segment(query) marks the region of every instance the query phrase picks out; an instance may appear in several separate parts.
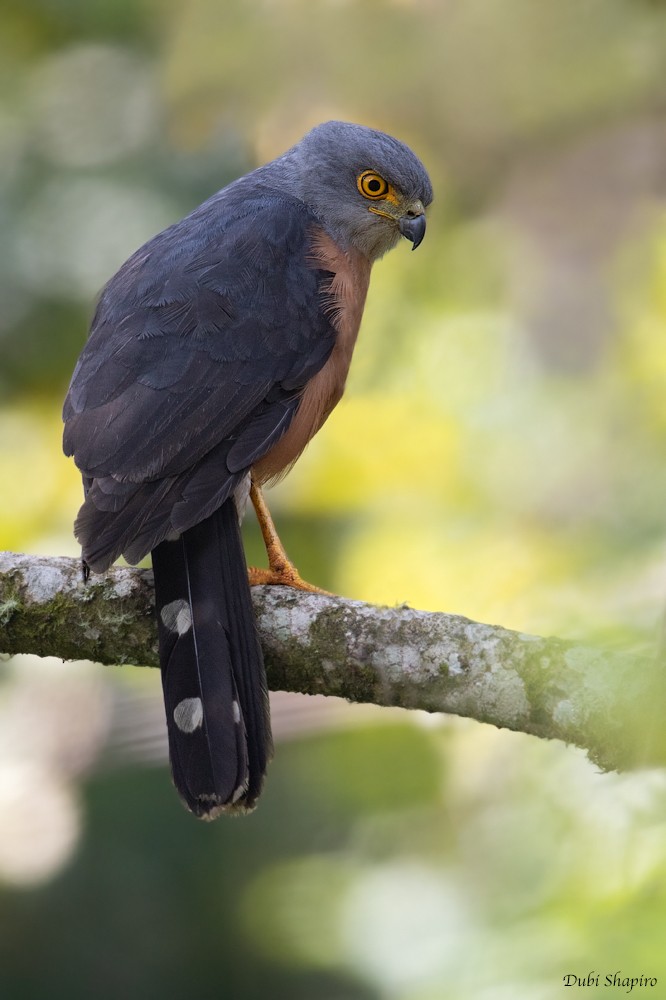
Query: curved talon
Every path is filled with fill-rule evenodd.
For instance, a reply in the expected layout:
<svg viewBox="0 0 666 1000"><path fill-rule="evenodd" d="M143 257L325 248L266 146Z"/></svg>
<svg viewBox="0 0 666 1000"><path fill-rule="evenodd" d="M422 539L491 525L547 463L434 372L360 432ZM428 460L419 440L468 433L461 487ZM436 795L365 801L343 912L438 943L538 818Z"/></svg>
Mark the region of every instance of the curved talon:
<svg viewBox="0 0 666 1000"><path fill-rule="evenodd" d="M330 592L316 586L302 579L293 564L289 563L278 568L267 569L255 567L248 567L248 577L250 586L269 585L287 586L308 592L329 596L333 596Z"/></svg>

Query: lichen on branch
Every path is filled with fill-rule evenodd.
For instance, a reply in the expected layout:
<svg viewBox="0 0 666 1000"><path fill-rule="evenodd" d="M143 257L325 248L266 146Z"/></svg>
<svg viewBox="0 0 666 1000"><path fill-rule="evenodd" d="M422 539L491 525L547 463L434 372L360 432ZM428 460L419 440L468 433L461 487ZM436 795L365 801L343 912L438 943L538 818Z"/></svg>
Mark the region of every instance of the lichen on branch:
<svg viewBox="0 0 666 1000"><path fill-rule="evenodd" d="M665 677L653 658L600 650L559 639L534 636L448 614L423 612L406 607L381 608L338 597L313 594L277 587L255 587L253 596L271 689L340 696L353 701L454 714L544 738L556 738L585 749L603 769L666 763L666 742L661 721ZM158 665L151 571L118 567L84 584L78 560L0 553L0 652L53 655L66 659L88 659L107 664Z"/></svg>

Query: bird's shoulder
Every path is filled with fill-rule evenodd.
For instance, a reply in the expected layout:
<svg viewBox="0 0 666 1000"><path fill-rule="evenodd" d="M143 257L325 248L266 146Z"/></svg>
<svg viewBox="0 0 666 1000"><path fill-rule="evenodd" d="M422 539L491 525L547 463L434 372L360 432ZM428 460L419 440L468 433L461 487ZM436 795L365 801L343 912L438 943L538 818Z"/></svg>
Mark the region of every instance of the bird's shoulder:
<svg viewBox="0 0 666 1000"><path fill-rule="evenodd" d="M180 453L192 434L204 451L241 426L258 407L294 398L328 359L338 334L321 293L324 272L306 259L312 216L302 202L282 193L256 187L248 192L223 193L156 237L130 258L106 287L99 304L90 335L77 364L62 413L66 422L64 448L84 470L109 469L121 475L154 475L156 453L160 472L164 472L172 451ZM144 459L134 438L138 434L148 442L153 459Z"/></svg>
<svg viewBox="0 0 666 1000"><path fill-rule="evenodd" d="M263 184L249 184L245 178L218 193L181 220L151 239L132 255L107 284L100 297L87 342L77 363L64 411L65 417L117 395L137 377L159 389L175 386L200 358L215 362L249 364L248 378L290 377L295 359L313 355L325 357L336 335L322 302L321 288L326 274L309 256L310 235L318 220L301 200ZM209 370L202 378L220 379Z"/></svg>
<svg viewBox="0 0 666 1000"><path fill-rule="evenodd" d="M223 189L186 216L153 237L128 258L103 289L92 327L101 321L122 319L129 308L145 311L162 309L172 303L205 297L206 290L218 291L226 298L243 298L249 291L262 292L261 276L288 277L290 273L306 270L308 233L318 223L311 210L296 197L263 184L249 185L249 176Z"/></svg>

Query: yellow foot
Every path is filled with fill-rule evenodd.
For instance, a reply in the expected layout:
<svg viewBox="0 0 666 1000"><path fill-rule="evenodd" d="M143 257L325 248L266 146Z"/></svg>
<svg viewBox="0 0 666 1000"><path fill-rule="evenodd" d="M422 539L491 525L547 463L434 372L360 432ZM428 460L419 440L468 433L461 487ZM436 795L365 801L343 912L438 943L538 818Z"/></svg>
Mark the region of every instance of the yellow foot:
<svg viewBox="0 0 666 1000"><path fill-rule="evenodd" d="M254 507L265 544L269 562L269 569L248 567L248 575L250 586L265 584L288 586L309 592L333 596L328 592L303 580L295 567L288 558L278 536L260 487L251 482L250 497Z"/></svg>
<svg viewBox="0 0 666 1000"><path fill-rule="evenodd" d="M331 596L329 592L303 580L294 565L288 562L279 567L267 569L255 567L248 567L248 577L250 586L265 585L276 585L287 586L308 592Z"/></svg>

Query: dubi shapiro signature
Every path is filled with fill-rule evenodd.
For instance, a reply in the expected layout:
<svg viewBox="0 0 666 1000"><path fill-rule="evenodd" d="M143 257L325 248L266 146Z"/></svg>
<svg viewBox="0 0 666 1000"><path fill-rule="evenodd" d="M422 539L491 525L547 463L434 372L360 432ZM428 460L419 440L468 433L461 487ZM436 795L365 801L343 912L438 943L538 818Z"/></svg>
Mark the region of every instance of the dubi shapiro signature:
<svg viewBox="0 0 666 1000"><path fill-rule="evenodd" d="M614 973L604 974L593 970L586 976L579 976L573 973L565 974L562 981L565 986L578 987L592 986L597 987L614 987L628 993L632 992L636 988L651 988L657 986L658 978L644 975L634 976L626 975L620 970Z"/></svg>

